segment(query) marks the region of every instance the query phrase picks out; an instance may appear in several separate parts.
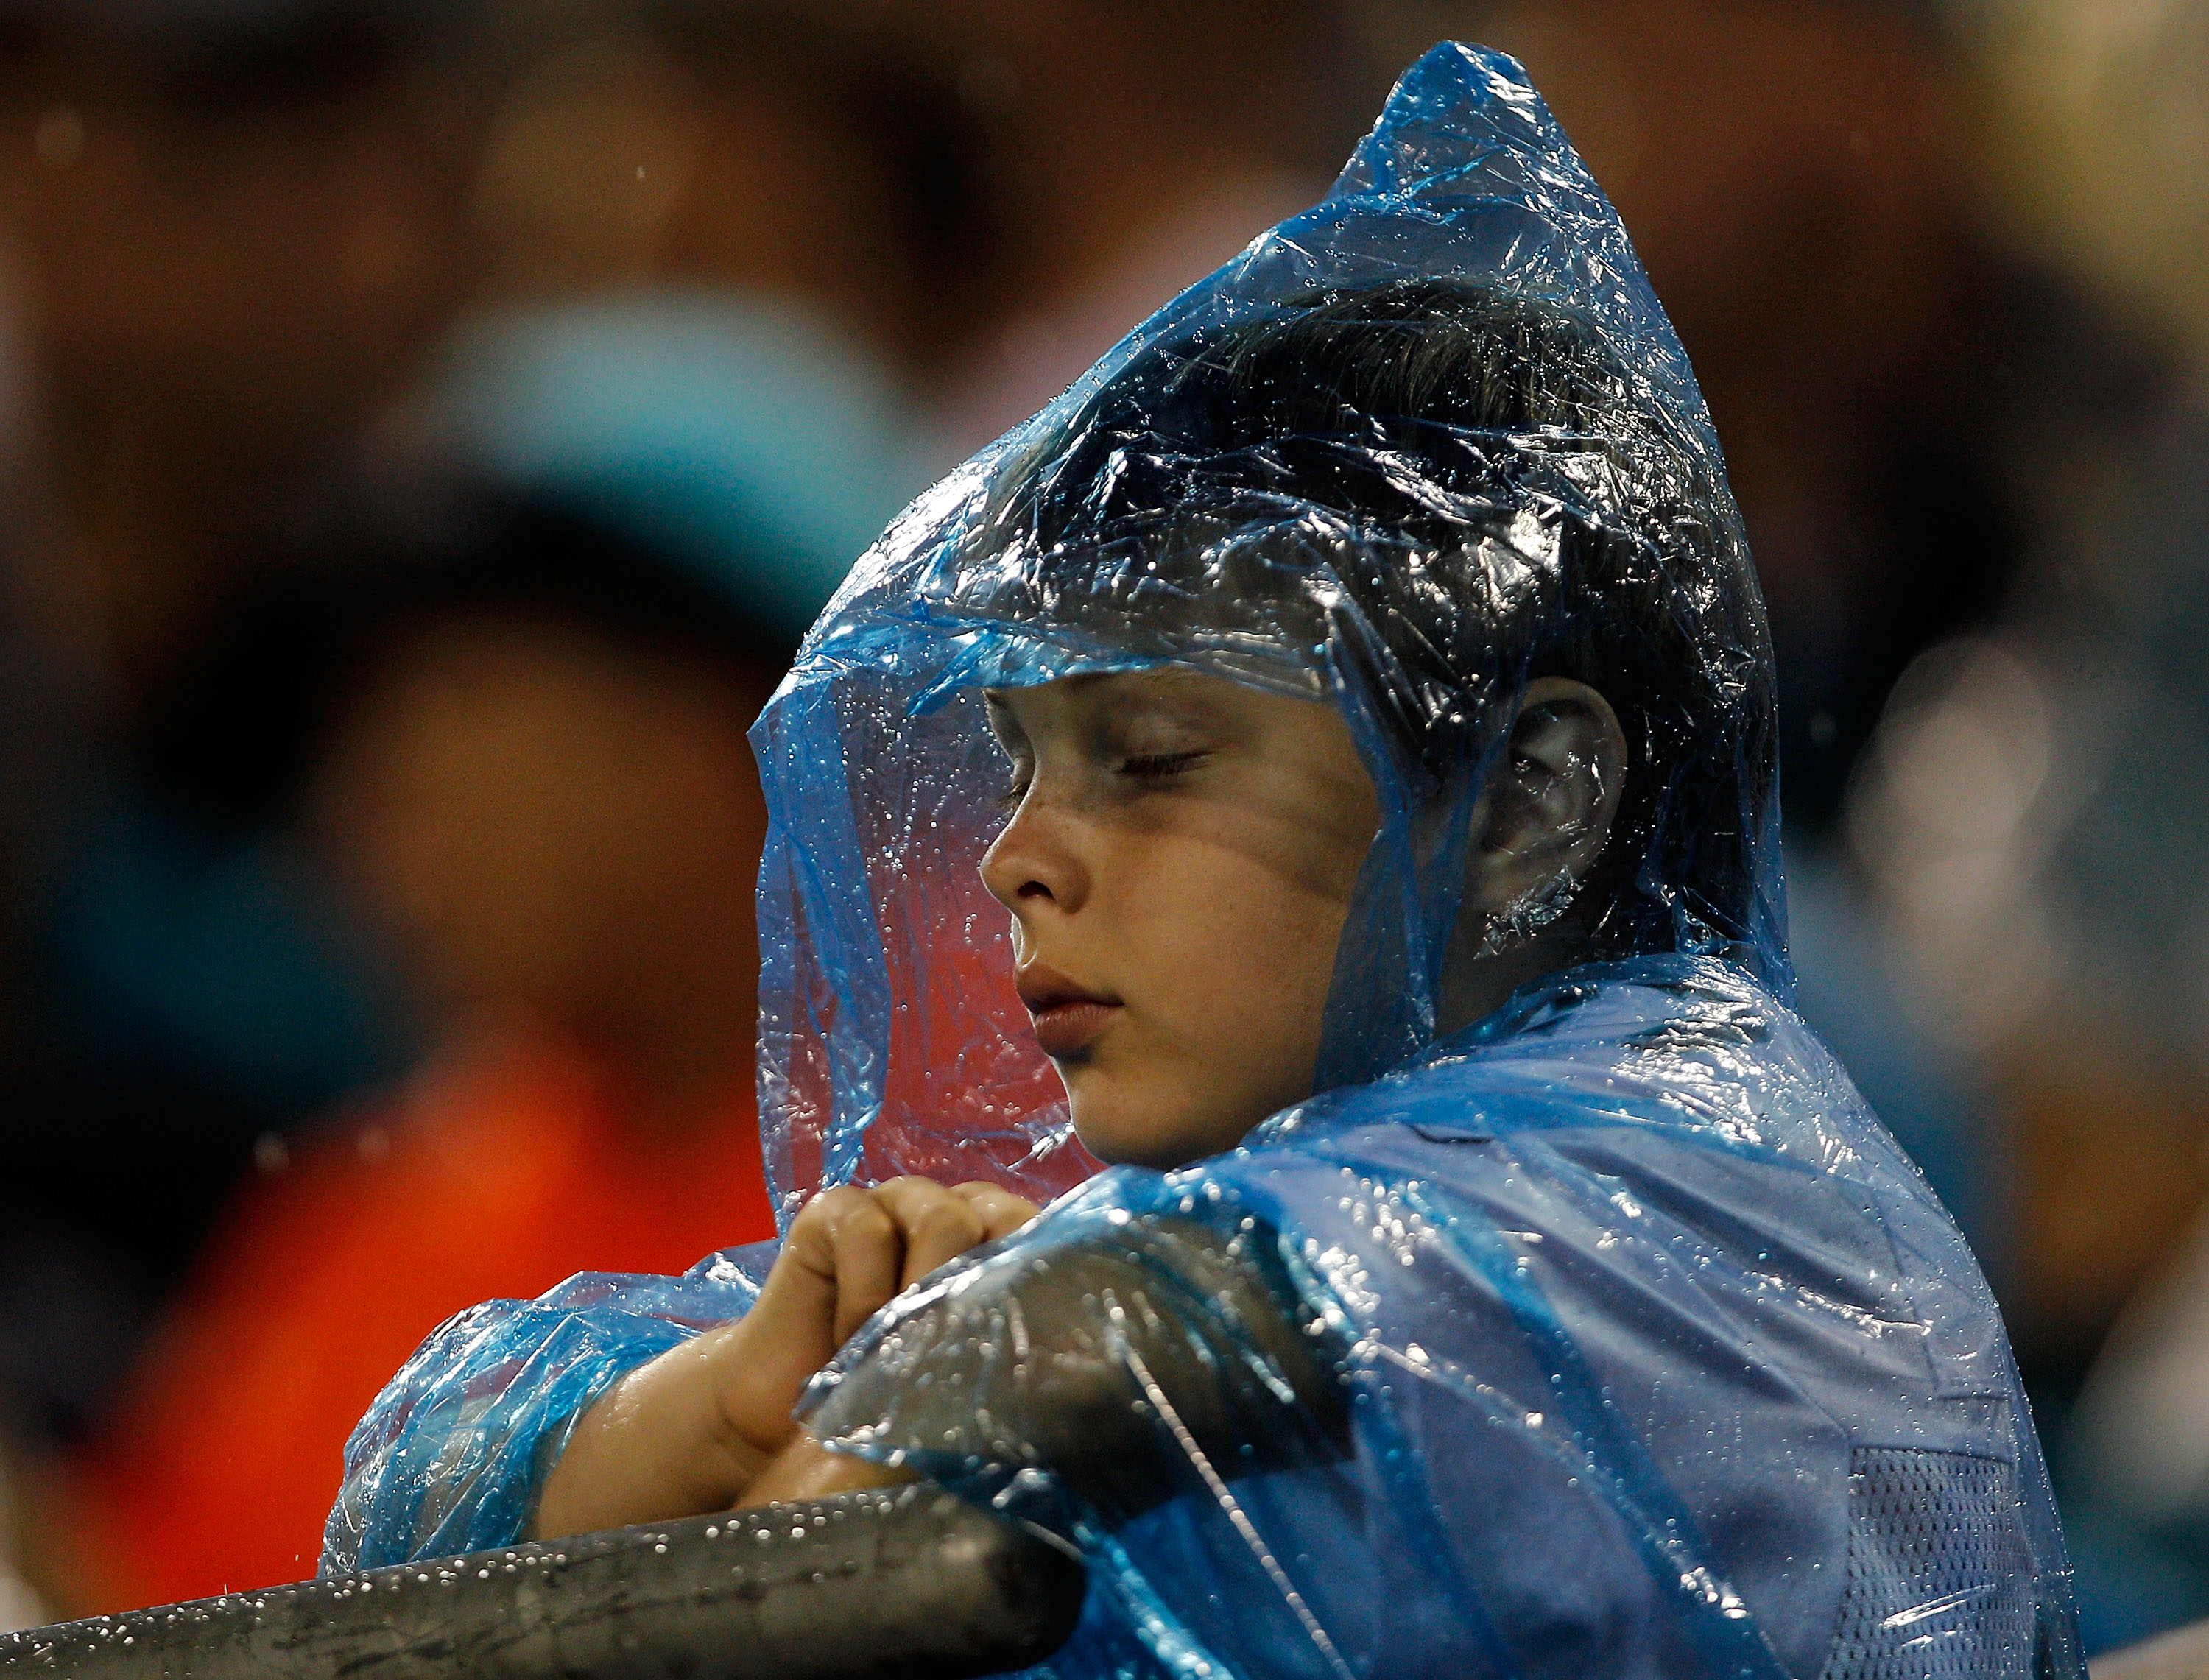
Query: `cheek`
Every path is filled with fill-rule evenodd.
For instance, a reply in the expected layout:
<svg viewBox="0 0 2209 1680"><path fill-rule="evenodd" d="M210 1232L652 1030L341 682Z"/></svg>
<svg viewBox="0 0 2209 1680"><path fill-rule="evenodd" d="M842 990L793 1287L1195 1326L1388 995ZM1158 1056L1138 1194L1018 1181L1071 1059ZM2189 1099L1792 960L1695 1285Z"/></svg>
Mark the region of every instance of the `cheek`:
<svg viewBox="0 0 2209 1680"><path fill-rule="evenodd" d="M1148 1015L1183 1048L1216 1065L1246 1058L1277 1066L1315 1049L1347 903L1347 892L1304 870L1273 868L1245 852L1184 841L1155 846L1136 880L1141 896L1128 919L1123 948L1142 952L1142 992Z"/></svg>
<svg viewBox="0 0 2209 1680"><path fill-rule="evenodd" d="M1232 1147L1261 1120L1309 1095L1345 906L1339 900L1307 893L1252 869L1247 858L1196 846L1154 859L1155 890L1145 894L1136 925L1113 942L1126 966L1119 978L1130 1005L1127 1032L1092 1063L1068 1070L1072 1112L1083 1142L1104 1159L1171 1169Z"/></svg>

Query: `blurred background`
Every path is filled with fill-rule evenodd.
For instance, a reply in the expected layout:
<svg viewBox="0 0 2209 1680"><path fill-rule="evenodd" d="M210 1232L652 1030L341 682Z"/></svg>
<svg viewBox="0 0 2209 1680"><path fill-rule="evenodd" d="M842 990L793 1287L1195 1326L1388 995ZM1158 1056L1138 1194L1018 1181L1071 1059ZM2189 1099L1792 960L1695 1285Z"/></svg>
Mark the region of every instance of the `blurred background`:
<svg viewBox="0 0 2209 1680"><path fill-rule="evenodd" d="M347 1427L418 1340L452 1310L589 1269L667 1269L771 1230L751 1126L752 877L764 822L743 732L842 570L907 496L1051 396L1149 310L1322 190L1401 69L1437 39L1477 39L1520 55L1622 212L1706 386L1765 581L1781 660L1790 876L1803 1003L1967 1228L2001 1293L2062 1491L2093 1647L2209 1612L2209 53L2208 0L0 0L0 1625L267 1584L310 1574Z"/></svg>

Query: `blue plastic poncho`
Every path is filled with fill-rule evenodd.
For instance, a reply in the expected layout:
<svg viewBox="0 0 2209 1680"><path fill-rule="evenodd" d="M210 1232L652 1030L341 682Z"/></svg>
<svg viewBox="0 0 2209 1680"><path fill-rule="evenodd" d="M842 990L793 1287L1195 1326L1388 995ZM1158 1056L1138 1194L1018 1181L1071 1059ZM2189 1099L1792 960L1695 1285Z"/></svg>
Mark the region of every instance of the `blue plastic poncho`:
<svg viewBox="0 0 2209 1680"><path fill-rule="evenodd" d="M1014 1239L946 1268L863 1331L808 1397L810 1425L832 1444L902 1462L1071 1538L1091 1561L1091 1602L1052 1675L2066 1675L2080 1673L2054 1508L1995 1305L1953 1224L1789 1005L1776 854L1770 659L1757 593L1713 434L1685 359L1608 204L1509 59L1446 45L1411 70L1329 197L1159 312L1071 391L909 509L846 582L755 732L773 821L762 879L762 1114L785 1217L820 1185L918 1171L1069 1194ZM1002 782L977 689L1166 662L1339 705L1379 790L1383 816L1339 952L1314 1099L1265 1123L1231 1154L1166 1174L1125 1167L1091 1176L1014 993L1007 923L977 878ZM326 1563L369 1564L511 1540L578 1412L621 1373L750 1302L769 1254L719 1255L683 1280L580 1279L538 1302L478 1308L425 1345L356 1433ZM1634 766L1598 874L1460 929L1469 816L1525 683L1551 671L1586 674L1620 707ZM1454 1031L1439 1000L1452 951L1505 949L1578 897L1587 960ZM1488 345L1496 388L1381 389L1336 348L1450 328ZM1054 1413L1077 1355L1127 1376L1104 1480L1077 1477ZM1161 1352L1210 1376L1202 1418L1177 1409L1150 1367ZM1220 1267L1258 1280L1295 1344L1263 1333Z"/></svg>

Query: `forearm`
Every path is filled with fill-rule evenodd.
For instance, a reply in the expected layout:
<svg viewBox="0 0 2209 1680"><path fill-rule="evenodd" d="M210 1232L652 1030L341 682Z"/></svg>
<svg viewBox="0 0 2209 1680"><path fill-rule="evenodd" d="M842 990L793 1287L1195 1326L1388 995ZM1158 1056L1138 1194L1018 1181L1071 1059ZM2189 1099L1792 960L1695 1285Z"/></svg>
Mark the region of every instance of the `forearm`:
<svg viewBox="0 0 2209 1680"><path fill-rule="evenodd" d="M716 1366L737 1326L728 1326L676 1347L617 1382L586 1412L546 1479L528 1531L532 1538L550 1538L721 1510L732 1505L773 1458L779 1442L749 1440L727 1417Z"/></svg>
<svg viewBox="0 0 2209 1680"><path fill-rule="evenodd" d="M671 1291L669 1280L639 1280L625 1298L581 1303L488 1303L439 1329L378 1398L347 1444L345 1479L328 1526L321 1567L324 1572L377 1567L421 1557L512 1544L524 1533L555 1458L598 1399L691 1334L683 1324L629 1305L658 1305Z"/></svg>

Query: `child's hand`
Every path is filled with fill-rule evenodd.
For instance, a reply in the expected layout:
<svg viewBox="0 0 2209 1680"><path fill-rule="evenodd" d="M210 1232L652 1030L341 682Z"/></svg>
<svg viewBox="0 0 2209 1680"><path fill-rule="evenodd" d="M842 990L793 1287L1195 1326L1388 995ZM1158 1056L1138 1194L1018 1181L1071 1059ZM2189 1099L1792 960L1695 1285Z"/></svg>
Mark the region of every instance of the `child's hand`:
<svg viewBox="0 0 2209 1680"><path fill-rule="evenodd" d="M973 1183L948 1189L925 1178L905 1177L867 1191L844 1187L822 1193L797 1219L754 1309L744 1319L701 1335L625 1377L590 1409L546 1481L532 1532L545 1538L725 1509L742 1500L769 1462L798 1436L790 1415L804 1386L858 1328L905 1287L972 1247L1008 1233L1035 1216L1035 1205L994 1185Z"/></svg>

